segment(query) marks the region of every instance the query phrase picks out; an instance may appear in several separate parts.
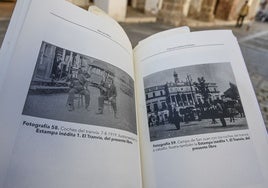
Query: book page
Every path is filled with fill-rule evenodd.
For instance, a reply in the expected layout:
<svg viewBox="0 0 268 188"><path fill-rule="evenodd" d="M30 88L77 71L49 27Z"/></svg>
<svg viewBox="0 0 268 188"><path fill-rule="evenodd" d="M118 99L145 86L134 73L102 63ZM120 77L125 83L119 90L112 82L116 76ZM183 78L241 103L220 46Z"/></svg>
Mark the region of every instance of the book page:
<svg viewBox="0 0 268 188"><path fill-rule="evenodd" d="M172 36L177 36L179 34L188 33L190 32L190 28L186 26L182 26L184 27L175 28L160 32L157 33L148 37L141 41L139 41L138 46L140 46L144 43L150 43L150 41L158 40L159 39L164 40L162 39L168 38Z"/></svg>
<svg viewBox="0 0 268 188"><path fill-rule="evenodd" d="M236 39L230 31L206 31L200 32L187 33L156 40L138 46L135 50L136 75L139 95L138 101L140 134L142 146L141 150L143 169L143 178L145 187L190 187L214 187L221 188L226 187L231 188L258 187L265 188L268 184L268 166L267 135L264 124L250 80Z"/></svg>
<svg viewBox="0 0 268 188"><path fill-rule="evenodd" d="M99 11L88 12L64 1L46 1L36 0L31 3L22 28L12 54L0 94L0 117L1 121L0 140L1 157L0 162L0 187L19 187L23 188L62 187L115 187L141 187L141 176L139 147L136 120L133 60L132 48L126 34L116 22Z"/></svg>
<svg viewBox="0 0 268 188"><path fill-rule="evenodd" d="M6 75L6 71L8 67L10 59L12 56L12 52L18 37L20 33L20 30L24 22L25 17L27 13L31 0L23 0L25 1L20 1L16 2L16 5L12 15L12 18L9 23L8 30L5 35L4 41L3 42L1 47L0 45L0 57L1 61L0 78L0 91L5 75Z"/></svg>

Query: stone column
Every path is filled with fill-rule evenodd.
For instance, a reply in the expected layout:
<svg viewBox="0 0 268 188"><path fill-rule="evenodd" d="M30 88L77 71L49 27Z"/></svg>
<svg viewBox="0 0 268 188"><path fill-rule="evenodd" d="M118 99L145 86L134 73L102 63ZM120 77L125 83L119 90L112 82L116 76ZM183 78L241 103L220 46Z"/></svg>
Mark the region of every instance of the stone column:
<svg viewBox="0 0 268 188"><path fill-rule="evenodd" d="M160 4L162 4L162 0L146 0L145 5L145 12L148 12L153 14L157 14L159 10Z"/></svg>
<svg viewBox="0 0 268 188"><path fill-rule="evenodd" d="M78 6L85 7L83 6L88 6L89 4L89 0L66 0Z"/></svg>
<svg viewBox="0 0 268 188"><path fill-rule="evenodd" d="M126 17L127 5L127 0L94 0L94 4L105 12L113 18L118 21L124 21Z"/></svg>
<svg viewBox="0 0 268 188"><path fill-rule="evenodd" d="M216 0L203 0L201 7L201 9L199 19L205 21L213 21L214 19L214 11L216 4Z"/></svg>
<svg viewBox="0 0 268 188"><path fill-rule="evenodd" d="M181 96L183 107L185 106L185 102L183 98L184 95L185 97L185 94L181 94Z"/></svg>
<svg viewBox="0 0 268 188"><path fill-rule="evenodd" d="M191 0L190 4L189 13L188 11L188 16L196 19L200 17L199 16L201 9L202 1L204 0Z"/></svg>
<svg viewBox="0 0 268 188"><path fill-rule="evenodd" d="M180 101L182 105L183 107L184 105L184 103L182 98L182 94L180 92Z"/></svg>
<svg viewBox="0 0 268 188"><path fill-rule="evenodd" d="M134 8L144 11L145 7L145 1L147 0L133 0L132 3L133 8Z"/></svg>
<svg viewBox="0 0 268 188"><path fill-rule="evenodd" d="M177 96L175 95L174 94L175 102L176 106L178 106Z"/></svg>
<svg viewBox="0 0 268 188"><path fill-rule="evenodd" d="M190 104L188 96L188 93L185 94L186 97L187 105L191 105Z"/></svg>
<svg viewBox="0 0 268 188"><path fill-rule="evenodd" d="M234 6L237 7L237 4L239 0L220 0L218 3L217 10L213 12L215 12L215 17L219 19L228 20L229 18L230 12L234 10L233 9Z"/></svg>
<svg viewBox="0 0 268 188"><path fill-rule="evenodd" d="M183 24L184 21L186 16L187 16L189 7L189 0L163 0L162 5L162 7L157 16L158 20L163 22L169 24L177 26Z"/></svg>

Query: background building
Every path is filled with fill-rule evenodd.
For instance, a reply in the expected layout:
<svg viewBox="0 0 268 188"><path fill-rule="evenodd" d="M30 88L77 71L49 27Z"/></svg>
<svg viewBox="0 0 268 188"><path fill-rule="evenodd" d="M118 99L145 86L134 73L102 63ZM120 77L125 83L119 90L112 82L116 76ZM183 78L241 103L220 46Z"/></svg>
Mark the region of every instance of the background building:
<svg viewBox="0 0 268 188"><path fill-rule="evenodd" d="M175 70L173 74L174 81L168 82L166 84L150 87L145 89L146 104L148 116L149 118L153 119L152 122L156 121L155 117L159 117L159 122L163 123L168 121L170 109L175 108L179 109L181 114L183 114L187 111L194 113L197 107L216 100L221 100L222 94L218 89L217 83L206 82L205 86L207 94L207 99L204 98L203 94L200 90L196 84L196 82L192 82L191 76L187 75L186 81L180 81L177 74Z"/></svg>
<svg viewBox="0 0 268 188"><path fill-rule="evenodd" d="M164 21L162 22L169 23L175 25L179 25L186 18L190 18L199 20L204 21L213 21L214 19L231 20L236 20L241 7L245 2L245 0L163 0L161 9L158 15L158 19ZM254 17L259 6L260 0L249 0L250 11L249 12L248 18Z"/></svg>
<svg viewBox="0 0 268 188"><path fill-rule="evenodd" d="M134 9L145 14L152 14L156 16L158 20L169 24L176 25L186 24L188 19L194 19L202 21L206 21L210 22L216 19L224 20L228 21L232 20L236 20L240 9L246 0L115 0L117 1L111 0L67 0L79 6L85 7L92 3L104 10L107 13L118 21L124 21L126 18L128 12ZM261 1L259 0L249 0L249 4L250 8L249 14L246 18L250 18L254 17L260 5Z"/></svg>

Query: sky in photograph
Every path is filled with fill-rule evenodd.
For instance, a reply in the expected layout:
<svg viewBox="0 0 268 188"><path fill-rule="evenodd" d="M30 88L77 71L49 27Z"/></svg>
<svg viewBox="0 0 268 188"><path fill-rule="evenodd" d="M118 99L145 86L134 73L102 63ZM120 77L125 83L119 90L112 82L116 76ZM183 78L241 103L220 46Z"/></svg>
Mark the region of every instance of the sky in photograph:
<svg viewBox="0 0 268 188"><path fill-rule="evenodd" d="M192 82L197 82L197 78L202 76L205 78L206 82L209 82L216 83L218 87L218 90L222 92L226 91L230 86L229 87L229 82L236 84L236 83L232 69L230 63L214 63L212 64L206 64L181 67L165 70L160 72L154 73L144 78L144 88L148 88L153 86L162 85L168 82L174 82L174 76L173 78L174 71L176 71L178 75L179 81L186 81L187 74L188 75L190 75L192 79Z"/></svg>

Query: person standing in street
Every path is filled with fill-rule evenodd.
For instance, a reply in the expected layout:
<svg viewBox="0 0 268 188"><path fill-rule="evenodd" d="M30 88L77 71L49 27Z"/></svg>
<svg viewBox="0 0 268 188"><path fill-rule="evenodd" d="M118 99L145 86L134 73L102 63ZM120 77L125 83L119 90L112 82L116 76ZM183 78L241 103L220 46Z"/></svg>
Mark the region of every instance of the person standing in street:
<svg viewBox="0 0 268 188"><path fill-rule="evenodd" d="M245 1L244 5L242 7L239 12L239 15L237 20L236 27L242 27L244 19L248 14L249 10L249 8L248 1Z"/></svg>
<svg viewBox="0 0 268 188"><path fill-rule="evenodd" d="M218 116L221 122L222 126L222 127L226 127L226 125L227 127L226 122L224 118L225 115L224 110L225 112L223 105L218 102L216 102L216 104Z"/></svg>
<svg viewBox="0 0 268 188"><path fill-rule="evenodd" d="M179 109L174 108L173 110L173 114L174 120L173 119L174 125L175 125L177 130L180 130L181 129L180 122L181 121L180 117L181 119Z"/></svg>

